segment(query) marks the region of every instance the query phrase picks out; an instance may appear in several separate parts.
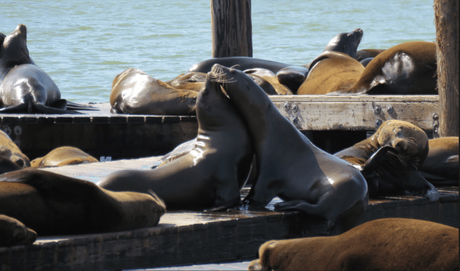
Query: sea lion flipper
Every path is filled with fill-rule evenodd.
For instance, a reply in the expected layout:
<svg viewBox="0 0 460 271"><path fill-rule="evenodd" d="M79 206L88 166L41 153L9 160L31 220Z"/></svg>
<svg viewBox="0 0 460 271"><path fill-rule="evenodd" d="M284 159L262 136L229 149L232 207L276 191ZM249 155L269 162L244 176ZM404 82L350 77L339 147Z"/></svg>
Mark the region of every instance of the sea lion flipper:
<svg viewBox="0 0 460 271"><path fill-rule="evenodd" d="M391 151L397 152L397 150L390 146L384 146L379 149L373 154L371 156L364 164L361 169L361 174L365 175L369 174L376 170L383 162L387 157L386 155L388 151L393 150Z"/></svg>
<svg viewBox="0 0 460 271"><path fill-rule="evenodd" d="M56 108L44 105L40 103L34 103L33 106L36 112L40 113L57 114L82 114L82 113L72 110Z"/></svg>
<svg viewBox="0 0 460 271"><path fill-rule="evenodd" d="M0 113L21 113L27 110L27 104L22 103L17 105L0 108Z"/></svg>

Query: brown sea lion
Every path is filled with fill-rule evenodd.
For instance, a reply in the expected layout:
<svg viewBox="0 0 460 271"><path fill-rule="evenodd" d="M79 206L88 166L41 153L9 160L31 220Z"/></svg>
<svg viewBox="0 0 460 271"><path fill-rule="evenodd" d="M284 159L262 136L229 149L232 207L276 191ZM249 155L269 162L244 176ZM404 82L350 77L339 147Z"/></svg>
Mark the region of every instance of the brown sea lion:
<svg viewBox="0 0 460 271"><path fill-rule="evenodd" d="M429 142L429 151L425 160L419 169L422 176L423 176L428 180L435 185L447 184L452 185L459 185L459 137L440 137L442 138L430 139Z"/></svg>
<svg viewBox="0 0 460 271"><path fill-rule="evenodd" d="M28 228L22 223L16 219L5 215L0 215L0 247L7 247L19 245L30 245L34 243L37 237L36 232Z"/></svg>
<svg viewBox="0 0 460 271"><path fill-rule="evenodd" d="M364 66L360 62L344 53L327 51L323 53L314 60L311 65L310 70L305 80L299 88L297 94L302 95L325 94L351 88L359 79L364 70Z"/></svg>
<svg viewBox="0 0 460 271"><path fill-rule="evenodd" d="M206 79L206 73L198 72L186 72L188 73L181 74L175 78L171 80L164 82L166 83L172 87L176 89L190 90L197 91L197 92L201 90Z"/></svg>
<svg viewBox="0 0 460 271"><path fill-rule="evenodd" d="M279 70L292 65L284 63L274 61L242 56L236 56L234 57L221 57L208 59L204 61L194 64L187 72L202 72L206 73L210 71L212 66L217 63L226 66L230 67L231 66L237 69L241 70L245 70L255 68L262 68L267 69L271 71L276 74Z"/></svg>
<svg viewBox="0 0 460 271"><path fill-rule="evenodd" d="M192 149L179 157L155 169L147 170L128 170L115 172L107 176L97 184L101 187L115 191L130 191L145 192L151 189L164 200L169 209L193 210L214 209L221 209L240 204L240 192L247 178L253 155L252 143L244 121L232 103L222 91L220 85L211 81L213 74L208 74L205 86L198 94L196 111L198 126L198 133Z"/></svg>
<svg viewBox="0 0 460 271"><path fill-rule="evenodd" d="M428 152L428 138L425 132L418 127L408 122L397 120L389 120L384 122L372 136L350 147L336 153L334 155L345 160L361 169L368 183L370 197L392 194L402 194L406 190L412 193L423 193L432 200L436 200L439 196L437 190L417 172L427 156Z"/></svg>
<svg viewBox="0 0 460 271"><path fill-rule="evenodd" d="M46 235L78 234L97 233L129 230L157 225L161 216L165 213L165 205L154 193L114 192L103 189L91 182L73 178L42 170L28 168L0 175L0 213L13 217L36 231L39 236Z"/></svg>
<svg viewBox="0 0 460 271"><path fill-rule="evenodd" d="M6 133L1 130L0 131L0 156L10 160L16 164L21 168L30 167L30 161L28 157L22 153L18 146L16 145Z"/></svg>
<svg viewBox="0 0 460 271"><path fill-rule="evenodd" d="M223 88L244 118L248 125L251 137L255 145L256 161L256 169L259 174L248 195L245 199L249 209L262 209L276 196L285 201L274 206L279 210L298 210L308 214L325 218L328 222L328 231L334 231L341 232L354 226L360 220L362 215L366 210L368 202L366 181L357 169L342 160L327 153L313 145L297 128L278 111L270 99L257 84L241 71L216 64L212 69L212 73L216 75L216 81L221 83Z"/></svg>
<svg viewBox="0 0 460 271"><path fill-rule="evenodd" d="M154 78L146 74L141 70L133 68L129 68L116 76L112 83L112 90L110 95L111 113L141 114L166 115L187 115L194 114L194 109L197 95L197 91L178 89L174 88L162 81Z"/></svg>
<svg viewBox="0 0 460 271"><path fill-rule="evenodd" d="M333 271L340 270L404 270L408 271L431 270L459 270L459 229L441 224L422 220L398 218L387 218L375 220L365 223L337 236L303 238L265 242L259 249L259 259L252 261L247 268L252 271L259 270L329 270Z"/></svg>
<svg viewBox="0 0 460 271"><path fill-rule="evenodd" d="M65 146L63 147L59 147L49 152L46 156L34 159L31 163L31 167L39 168L40 167L53 167L60 166L77 164L98 162L98 160L90 155L79 149L74 147Z"/></svg>
<svg viewBox="0 0 460 271"><path fill-rule="evenodd" d="M377 55L366 67L356 84L346 91L348 93L365 93L374 95L378 94L389 95L398 94L402 95L421 94L427 94L436 95L437 74L436 45L434 42L429 42L418 41L403 43L390 48Z"/></svg>
<svg viewBox="0 0 460 271"><path fill-rule="evenodd" d="M356 52L356 60L360 61L360 62L366 58L375 57L384 51L386 50L384 49L361 49Z"/></svg>
<svg viewBox="0 0 460 271"><path fill-rule="evenodd" d="M50 76L37 66L30 57L27 45L27 30L25 25L19 24L15 30L7 36L2 34L0 48L0 113L39 113L62 114L74 114L79 112L73 110L91 110L90 107L83 106L61 99L60 91Z"/></svg>
<svg viewBox="0 0 460 271"><path fill-rule="evenodd" d="M248 69L243 71L244 73L254 75L259 77L265 80L271 85L273 86L277 95L291 95L293 94L289 88L279 82L275 74L271 71L267 69L259 68L255 68L251 69Z"/></svg>

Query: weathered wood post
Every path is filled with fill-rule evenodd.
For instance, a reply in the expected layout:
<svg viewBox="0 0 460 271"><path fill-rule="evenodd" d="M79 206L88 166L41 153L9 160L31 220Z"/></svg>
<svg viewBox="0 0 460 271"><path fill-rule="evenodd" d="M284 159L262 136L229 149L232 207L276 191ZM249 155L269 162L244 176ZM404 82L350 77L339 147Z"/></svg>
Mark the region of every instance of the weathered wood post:
<svg viewBox="0 0 460 271"><path fill-rule="evenodd" d="M439 136L459 136L459 16L459 0L434 0L434 6L436 30L437 68L438 85L438 90L440 102L439 127Z"/></svg>
<svg viewBox="0 0 460 271"><path fill-rule="evenodd" d="M211 13L212 35L212 57L246 56L252 57L253 53L252 46L252 34L251 11L251 0L211 0Z"/></svg>

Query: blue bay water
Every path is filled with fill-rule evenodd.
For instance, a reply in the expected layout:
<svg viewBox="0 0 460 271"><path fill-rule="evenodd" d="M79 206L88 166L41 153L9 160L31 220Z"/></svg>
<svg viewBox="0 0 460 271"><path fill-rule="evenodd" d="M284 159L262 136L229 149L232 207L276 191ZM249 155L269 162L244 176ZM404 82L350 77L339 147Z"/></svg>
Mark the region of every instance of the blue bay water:
<svg viewBox="0 0 460 271"><path fill-rule="evenodd" d="M0 0L0 32L7 34L13 31L19 23L28 27L28 46L30 54L36 63L52 77L60 89L63 98L77 102L108 102L113 78L119 73L130 67L137 68L160 80L169 80L186 71L195 63L211 58L211 24L210 1L185 0L89 1L85 0L77 1L68 0L54 1L12 1ZM323 50L329 40L339 33L351 31L356 28L361 28L365 31L359 49L371 48L384 49L408 41L435 41L435 33L433 1L421 0L355 1L319 0L296 1L292 0L252 0L253 57L300 65L308 63Z"/></svg>

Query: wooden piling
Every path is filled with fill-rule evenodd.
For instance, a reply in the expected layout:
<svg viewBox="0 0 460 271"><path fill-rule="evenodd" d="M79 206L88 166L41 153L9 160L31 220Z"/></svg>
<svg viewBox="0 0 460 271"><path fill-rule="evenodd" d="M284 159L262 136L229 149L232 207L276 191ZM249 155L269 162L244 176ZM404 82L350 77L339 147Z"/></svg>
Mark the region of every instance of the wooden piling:
<svg viewBox="0 0 460 271"><path fill-rule="evenodd" d="M459 136L459 16L459 0L434 0L434 6L436 30L437 67L438 89L440 105L439 124L439 136Z"/></svg>
<svg viewBox="0 0 460 271"><path fill-rule="evenodd" d="M251 2L251 0L234 0L230 1L226 0L211 0L211 13L212 35L212 57L248 56L252 57L253 53L252 44Z"/></svg>

